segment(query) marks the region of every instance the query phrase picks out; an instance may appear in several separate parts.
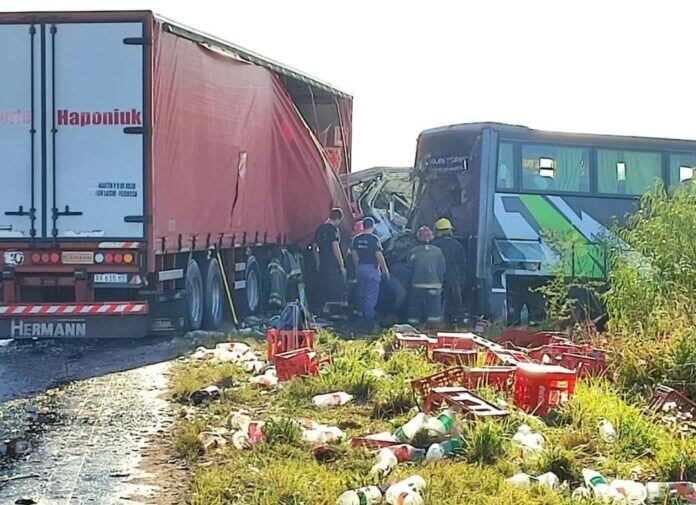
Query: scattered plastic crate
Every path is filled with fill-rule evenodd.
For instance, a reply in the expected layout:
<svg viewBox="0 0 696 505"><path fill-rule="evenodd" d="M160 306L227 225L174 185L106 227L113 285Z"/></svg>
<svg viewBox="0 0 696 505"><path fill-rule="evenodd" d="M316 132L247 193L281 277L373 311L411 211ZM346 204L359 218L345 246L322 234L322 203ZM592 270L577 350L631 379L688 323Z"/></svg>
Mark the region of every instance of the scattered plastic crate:
<svg viewBox="0 0 696 505"><path fill-rule="evenodd" d="M558 408L570 398L574 392L576 377L575 371L556 365L544 365L533 363L518 363L515 374L514 397L515 405L525 411L545 417L553 410Z"/></svg>
<svg viewBox="0 0 696 505"><path fill-rule="evenodd" d="M678 411L689 414L696 419L696 403L686 397L683 393L665 385L659 385L647 405L649 409L656 413L662 412L666 405L673 403Z"/></svg>
<svg viewBox="0 0 696 505"><path fill-rule="evenodd" d="M465 387L437 387L432 390L428 396L424 408L424 412L429 413L440 408L446 406L455 411L464 418L472 420L477 420L482 418L507 416L508 412L481 398Z"/></svg>
<svg viewBox="0 0 696 505"><path fill-rule="evenodd" d="M524 352L510 349L500 349L496 348L487 350L485 361L486 366L514 366L519 363L532 362L531 358Z"/></svg>
<svg viewBox="0 0 696 505"><path fill-rule="evenodd" d="M325 363L332 363L330 358L319 359L316 351L308 347L306 348L298 349L291 351L276 354L274 358L277 376L279 381L284 382L289 380L296 376L305 375L318 375L321 365Z"/></svg>
<svg viewBox="0 0 696 505"><path fill-rule="evenodd" d="M568 338L567 333L561 332L550 332L546 331L534 332L520 328L507 328L502 331L501 337L496 341L501 344L511 344L517 348L529 348L538 347L554 343L567 342Z"/></svg>
<svg viewBox="0 0 696 505"><path fill-rule="evenodd" d="M578 377L582 378L590 376L602 376L606 374L607 370L607 364L604 358L570 353L564 353L558 363L561 366L575 371Z"/></svg>
<svg viewBox="0 0 696 505"><path fill-rule="evenodd" d="M480 387L490 387L503 392L511 392L514 382L515 366L487 366L485 367L464 367L464 376L465 374L464 386L470 389L476 389Z"/></svg>
<svg viewBox="0 0 696 505"><path fill-rule="evenodd" d="M427 398L432 390L437 387L456 386L463 386L466 379L464 367L455 367L418 379L411 380L411 386L416 397L420 399L420 405L424 405Z"/></svg>
<svg viewBox="0 0 696 505"><path fill-rule="evenodd" d="M417 334L417 335L398 333L395 333L395 347L398 349L413 349L422 348L427 351L437 345L437 339L431 338L424 334Z"/></svg>
<svg viewBox="0 0 696 505"><path fill-rule="evenodd" d="M478 352L475 350L470 350L451 348L437 348L432 350L432 355L431 357L432 361L451 366L473 365L476 363Z"/></svg>
<svg viewBox="0 0 696 505"><path fill-rule="evenodd" d="M268 360L273 361L276 354L283 353L303 348L309 348L314 349L315 333L313 330L285 330L269 329L267 332L267 352Z"/></svg>
<svg viewBox="0 0 696 505"><path fill-rule="evenodd" d="M443 349L447 348L451 349L474 350L477 346L475 342L476 335L469 333L459 333L439 332L436 334L437 342L437 349Z"/></svg>

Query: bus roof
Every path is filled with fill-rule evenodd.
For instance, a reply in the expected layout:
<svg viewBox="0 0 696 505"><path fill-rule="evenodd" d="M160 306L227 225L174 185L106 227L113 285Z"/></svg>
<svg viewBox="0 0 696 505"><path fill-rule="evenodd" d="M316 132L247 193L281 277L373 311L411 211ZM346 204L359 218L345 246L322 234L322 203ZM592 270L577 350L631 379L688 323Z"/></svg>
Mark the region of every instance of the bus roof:
<svg viewBox="0 0 696 505"><path fill-rule="evenodd" d="M616 135L597 134L562 132L539 130L520 125L516 125L494 122L472 122L445 126L429 129L421 132L419 138L451 132L470 133L480 132L486 129L495 130L503 139L536 142L547 142L590 145L622 146L627 148L636 147L644 148L648 144L656 148L671 149L696 150L696 140Z"/></svg>

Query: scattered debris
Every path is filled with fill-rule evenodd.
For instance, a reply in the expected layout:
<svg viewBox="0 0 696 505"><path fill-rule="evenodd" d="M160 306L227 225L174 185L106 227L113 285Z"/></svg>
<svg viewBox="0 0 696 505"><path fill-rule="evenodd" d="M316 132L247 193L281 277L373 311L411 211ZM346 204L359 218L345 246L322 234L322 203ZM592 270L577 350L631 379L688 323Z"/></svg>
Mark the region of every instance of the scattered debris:
<svg viewBox="0 0 696 505"><path fill-rule="evenodd" d="M347 491L340 495L336 502L336 505L370 505L379 504L382 500L382 492L377 486L369 486Z"/></svg>
<svg viewBox="0 0 696 505"><path fill-rule="evenodd" d="M519 445L521 449L523 458L526 458L531 455L540 452L544 449L544 439L542 435L534 432L532 430L527 424L521 424L512 439L515 443Z"/></svg>
<svg viewBox="0 0 696 505"><path fill-rule="evenodd" d="M214 385L210 385L210 386L194 392L189 395L189 400L191 404L196 405L200 405L204 403L208 403L219 398L220 396L220 389Z"/></svg>
<svg viewBox="0 0 696 505"><path fill-rule="evenodd" d="M392 485L387 489L384 497L387 504L396 505L419 505L424 502L420 494L422 490L426 487L426 483L422 476L414 475Z"/></svg>
<svg viewBox="0 0 696 505"><path fill-rule="evenodd" d="M352 401L353 396L347 393L343 392L336 392L334 393L325 394L314 396L312 399L313 404L319 407L330 407L341 406L346 404Z"/></svg>
<svg viewBox="0 0 696 505"><path fill-rule="evenodd" d="M607 443L612 444L616 441L616 431L612 423L605 419L601 419L599 422L599 433L600 437L603 441Z"/></svg>
<svg viewBox="0 0 696 505"><path fill-rule="evenodd" d="M505 480L513 486L525 489L537 486L551 490L555 490L559 485L559 478L552 472L548 472L535 477L521 472Z"/></svg>

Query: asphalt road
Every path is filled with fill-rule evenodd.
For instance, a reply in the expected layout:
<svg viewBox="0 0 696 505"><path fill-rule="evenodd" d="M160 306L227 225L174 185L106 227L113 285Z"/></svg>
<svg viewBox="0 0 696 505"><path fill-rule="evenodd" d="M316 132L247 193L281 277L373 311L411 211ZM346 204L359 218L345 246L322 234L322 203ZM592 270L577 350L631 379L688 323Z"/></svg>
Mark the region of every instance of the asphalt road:
<svg viewBox="0 0 696 505"><path fill-rule="evenodd" d="M202 345L211 346L225 339L223 334L197 333L174 338L98 341L49 341L0 343L0 505L12 504L19 499L27 499L43 505L150 503L164 504L177 503L158 484L167 479L157 474L164 469L171 475L180 463L170 459L152 438L166 433L173 416L166 398L168 372L172 360ZM27 451L22 454L12 454L17 447Z"/></svg>

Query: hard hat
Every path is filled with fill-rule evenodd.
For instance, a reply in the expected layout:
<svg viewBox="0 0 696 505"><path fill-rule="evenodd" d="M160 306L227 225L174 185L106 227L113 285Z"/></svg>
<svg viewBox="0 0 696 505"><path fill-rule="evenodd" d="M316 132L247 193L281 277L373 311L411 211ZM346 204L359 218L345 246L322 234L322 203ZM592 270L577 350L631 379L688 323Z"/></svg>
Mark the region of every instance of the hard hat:
<svg viewBox="0 0 696 505"><path fill-rule="evenodd" d="M417 235L417 239L422 242L429 242L433 240L434 239L434 235L431 229L427 226L421 226L418 230Z"/></svg>
<svg viewBox="0 0 696 505"><path fill-rule="evenodd" d="M435 223L435 229L439 231L448 231L454 229L450 220L446 218L439 218Z"/></svg>

